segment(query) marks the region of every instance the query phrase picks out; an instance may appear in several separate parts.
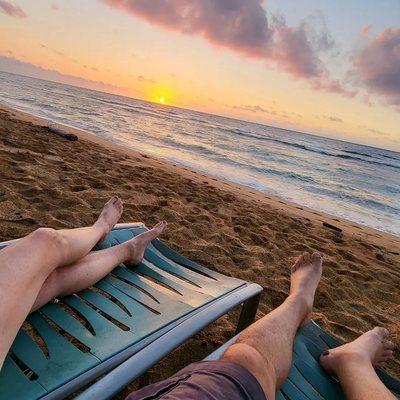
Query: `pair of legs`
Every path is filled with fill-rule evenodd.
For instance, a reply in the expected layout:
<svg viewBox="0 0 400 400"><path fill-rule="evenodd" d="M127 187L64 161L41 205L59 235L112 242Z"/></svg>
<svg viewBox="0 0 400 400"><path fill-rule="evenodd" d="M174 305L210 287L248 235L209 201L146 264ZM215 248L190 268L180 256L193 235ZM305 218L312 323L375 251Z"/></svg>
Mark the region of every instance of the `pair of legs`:
<svg viewBox="0 0 400 400"><path fill-rule="evenodd" d="M292 361L293 342L298 328L309 320L317 287L321 277L322 269L322 258L317 252L312 255L305 253L296 261L292 269L290 294L283 304L269 314L252 325L243 332L236 343L231 346L223 355L221 360L240 364L253 374L263 388L267 400L275 400L275 392L283 383L290 372ZM348 400L392 400L396 399L380 380L374 370L374 366L381 366L392 354L393 344L388 339L388 331L383 328L376 328L360 336L357 340L325 353L320 357L320 364L328 373L336 375Z"/></svg>
<svg viewBox="0 0 400 400"><path fill-rule="evenodd" d="M0 369L16 335L28 314L56 297L71 294L91 286L105 276L116 266L124 262L134 265L139 263L142 259L146 246L165 229L166 223L162 221L152 229L122 244L103 250L91 252L92 248L105 237L119 219L123 210L122 200L117 197L113 197L105 205L97 221L90 227L67 230L56 230L49 228L40 228L22 239L8 246L0 252Z"/></svg>

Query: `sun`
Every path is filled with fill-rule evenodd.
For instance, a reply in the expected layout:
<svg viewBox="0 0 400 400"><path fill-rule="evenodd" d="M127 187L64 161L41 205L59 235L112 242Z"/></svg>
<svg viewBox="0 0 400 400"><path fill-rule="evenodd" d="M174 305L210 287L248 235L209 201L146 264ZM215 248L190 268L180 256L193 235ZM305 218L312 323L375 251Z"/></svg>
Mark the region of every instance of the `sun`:
<svg viewBox="0 0 400 400"><path fill-rule="evenodd" d="M147 97L150 101L162 105L170 105L173 101L174 96L173 95L173 91L170 85L163 83L159 83L155 85L148 88Z"/></svg>

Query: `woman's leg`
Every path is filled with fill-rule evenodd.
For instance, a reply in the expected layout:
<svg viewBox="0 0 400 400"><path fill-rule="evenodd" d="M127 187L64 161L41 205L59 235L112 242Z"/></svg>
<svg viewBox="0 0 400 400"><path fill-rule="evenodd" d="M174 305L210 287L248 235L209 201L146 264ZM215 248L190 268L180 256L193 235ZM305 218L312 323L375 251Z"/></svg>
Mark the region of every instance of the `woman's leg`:
<svg viewBox="0 0 400 400"><path fill-rule="evenodd" d="M122 201L114 196L104 207L98 219L93 226L81 229L55 231L50 228L40 228L22 239L8 246L0 252L0 368L9 349L21 325L31 309L44 282L51 272L58 267L70 264L85 256L92 248L113 226L118 220L122 212Z"/></svg>
<svg viewBox="0 0 400 400"><path fill-rule="evenodd" d="M386 388L377 375L374 369L375 366L382 366L387 359L392 355L393 347L393 343L388 340L388 331L383 328L376 328L364 334L352 342L326 352L320 357L320 362L324 369L329 373L337 376L348 400L396 400L396 397Z"/></svg>
<svg viewBox="0 0 400 400"><path fill-rule="evenodd" d="M140 263L143 258L144 251L150 242L162 233L166 226L166 222L160 222L150 230L145 232L122 244L98 251L91 252L83 258L73 264L57 268L48 276L41 289L36 299L31 311L36 310L54 298L72 294L89 287L93 285L113 270L118 265L125 262L131 265L136 265Z"/></svg>
<svg viewBox="0 0 400 400"><path fill-rule="evenodd" d="M88 227L73 229L56 231L56 235L58 235L63 243L60 247L62 258L59 265L67 265L72 263L88 254L91 250L99 241L103 239L119 220L123 210L123 203L121 199L116 196L108 201L103 208L97 220L92 226Z"/></svg>

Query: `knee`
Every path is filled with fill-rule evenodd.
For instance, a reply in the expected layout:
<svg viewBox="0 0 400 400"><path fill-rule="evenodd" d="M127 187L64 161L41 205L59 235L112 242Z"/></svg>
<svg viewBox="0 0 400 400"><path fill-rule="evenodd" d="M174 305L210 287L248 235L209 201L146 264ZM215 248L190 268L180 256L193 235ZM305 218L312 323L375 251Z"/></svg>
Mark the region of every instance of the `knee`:
<svg viewBox="0 0 400 400"><path fill-rule="evenodd" d="M52 228L39 228L31 234L33 238L38 245L44 245L49 246L49 250L52 249L62 249L65 245L65 241L63 235L58 231Z"/></svg>
<svg viewBox="0 0 400 400"><path fill-rule="evenodd" d="M246 343L241 342L237 342L227 349L225 353L222 355L221 360L231 362L240 365L246 369L255 377L262 387L268 398L272 398L270 393L275 393L276 383L277 379L275 370L273 364L265 354L261 354L257 348Z"/></svg>
<svg viewBox="0 0 400 400"><path fill-rule="evenodd" d="M265 359L256 348L246 343L237 342L230 346L221 357L221 360L233 362L241 365L249 369L259 368L260 369L264 369L266 360Z"/></svg>

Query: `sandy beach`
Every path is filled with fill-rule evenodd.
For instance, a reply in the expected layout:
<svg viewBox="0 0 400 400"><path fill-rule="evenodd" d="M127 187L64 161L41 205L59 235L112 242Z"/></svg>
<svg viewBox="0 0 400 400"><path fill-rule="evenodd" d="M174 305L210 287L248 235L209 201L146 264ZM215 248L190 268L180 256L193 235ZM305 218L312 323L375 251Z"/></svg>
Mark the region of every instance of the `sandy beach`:
<svg viewBox="0 0 400 400"><path fill-rule="evenodd" d="M125 201L122 222L142 221L150 225L162 219L168 220L169 226L163 240L186 256L219 272L261 284L264 289L258 316L262 316L281 303L289 289L289 268L294 257L303 251L319 251L325 254L325 267L315 306L315 320L325 328L344 340L350 340L377 325L388 327L396 346L394 357L388 364L387 369L393 376L400 377L400 238L338 218L330 216L242 186L224 181L118 146L89 133L66 127L65 131L76 134L80 140L69 141L54 134L46 127L47 121L4 107L0 107L0 241L21 237L42 225L57 228L72 228L93 223L103 202L113 195L120 195ZM233 334L235 315L225 317L178 349L151 370L130 389L167 377L190 362L201 359ZM128 389L116 398L122 398L128 393Z"/></svg>

